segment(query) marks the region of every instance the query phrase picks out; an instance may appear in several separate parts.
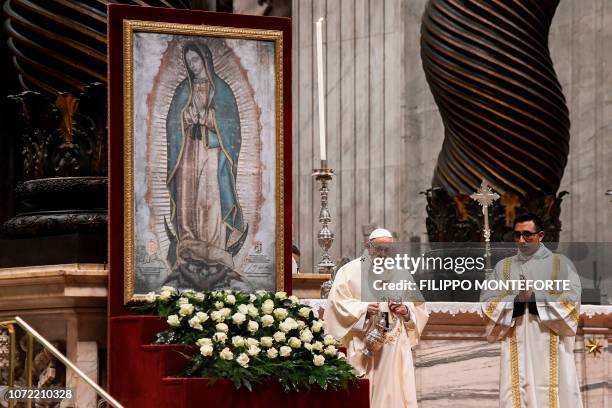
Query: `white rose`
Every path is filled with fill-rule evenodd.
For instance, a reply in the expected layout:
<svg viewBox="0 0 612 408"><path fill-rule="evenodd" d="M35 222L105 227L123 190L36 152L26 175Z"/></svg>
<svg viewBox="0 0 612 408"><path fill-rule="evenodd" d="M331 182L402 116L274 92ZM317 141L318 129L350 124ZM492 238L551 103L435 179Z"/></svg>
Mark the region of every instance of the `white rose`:
<svg viewBox="0 0 612 408"><path fill-rule="evenodd" d="M268 292L264 290L258 290L254 292L261 297L262 297L268 294Z"/></svg>
<svg viewBox="0 0 612 408"><path fill-rule="evenodd" d="M188 322L190 326L191 327L197 330L203 330L203 328L198 317L196 316L195 316L190 319L189 320Z"/></svg>
<svg viewBox="0 0 612 408"><path fill-rule="evenodd" d="M220 343L225 343L227 339L227 334L223 332L216 332L213 336L213 340Z"/></svg>
<svg viewBox="0 0 612 408"><path fill-rule="evenodd" d="M273 343L273 339L272 337L264 336L266 337L261 337L260 342L262 346L267 347L271 347Z"/></svg>
<svg viewBox="0 0 612 408"><path fill-rule="evenodd" d="M245 341L243 337L241 336L233 336L232 339L232 344L236 347L242 347L245 345Z"/></svg>
<svg viewBox="0 0 612 408"><path fill-rule="evenodd" d="M298 320L297 323L297 328L301 330L305 328L306 327L306 323L304 321L300 320Z"/></svg>
<svg viewBox="0 0 612 408"><path fill-rule="evenodd" d="M326 346L331 345L335 345L336 343L336 341L334 337L328 334L324 337L323 341Z"/></svg>
<svg viewBox="0 0 612 408"><path fill-rule="evenodd" d="M217 323L215 327L218 332L222 332L227 333L229 329L228 325L224 323Z"/></svg>
<svg viewBox="0 0 612 408"><path fill-rule="evenodd" d="M214 302L214 305L216 309L220 309L224 307L224 303L221 301L218 301Z"/></svg>
<svg viewBox="0 0 612 408"><path fill-rule="evenodd" d="M254 345L257 346L261 343L256 339L252 338L247 338L245 341L246 343L249 347Z"/></svg>
<svg viewBox="0 0 612 408"><path fill-rule="evenodd" d="M231 305L235 304L236 300L235 296L231 294L230 294L226 296L225 301L226 303Z"/></svg>
<svg viewBox="0 0 612 408"><path fill-rule="evenodd" d="M277 349L272 347L273 348L271 348L267 350L267 354L268 358L273 359L275 359L278 355L278 351Z"/></svg>
<svg viewBox="0 0 612 408"><path fill-rule="evenodd" d="M338 358L341 359L346 359L346 354L342 352L338 352L337 355Z"/></svg>
<svg viewBox="0 0 612 408"><path fill-rule="evenodd" d="M164 286L159 290L162 291L168 292L173 295L178 293L177 289L171 286Z"/></svg>
<svg viewBox="0 0 612 408"><path fill-rule="evenodd" d="M323 349L323 345L320 341L316 341L312 346L312 349L316 351L322 351Z"/></svg>
<svg viewBox="0 0 612 408"><path fill-rule="evenodd" d="M328 345L324 350L324 354L328 355L329 356L334 356L337 354L337 350L335 346L331 345Z"/></svg>
<svg viewBox="0 0 612 408"><path fill-rule="evenodd" d="M254 294L250 294L249 297L249 301L252 303L256 301L257 300L257 296Z"/></svg>
<svg viewBox="0 0 612 408"><path fill-rule="evenodd" d="M303 307L299 309L298 313L301 317L308 318L312 310L310 307Z"/></svg>
<svg viewBox="0 0 612 408"><path fill-rule="evenodd" d="M201 347L201 346L208 345L212 345L212 339L208 338L201 338L197 340L196 344Z"/></svg>
<svg viewBox="0 0 612 408"><path fill-rule="evenodd" d="M313 337L313 335L311 331L307 329L305 330L303 330L300 334L300 338L303 342L308 343L309 343L312 341Z"/></svg>
<svg viewBox="0 0 612 408"><path fill-rule="evenodd" d="M183 304L180 306L179 313L182 316L187 316L192 314L194 310L194 306L192 304L186 303L188 304Z"/></svg>
<svg viewBox="0 0 612 408"><path fill-rule="evenodd" d="M221 358L225 360L232 360L233 358L233 354L230 350L230 349L226 347L219 353L220 357Z"/></svg>
<svg viewBox="0 0 612 408"><path fill-rule="evenodd" d="M248 363L250 360L247 354L243 353L242 353L236 358L236 362L242 366L242 367L246 368L248 367Z"/></svg>
<svg viewBox="0 0 612 408"><path fill-rule="evenodd" d="M184 296L191 297L195 294L195 291L192 289L186 289L188 290L184 290L183 293Z"/></svg>
<svg viewBox="0 0 612 408"><path fill-rule="evenodd" d="M259 324L256 322L252 320L250 321L249 322L247 327L249 331L249 332L254 333L259 329Z"/></svg>
<svg viewBox="0 0 612 408"><path fill-rule="evenodd" d="M155 293L156 292L150 292L145 295L145 301L148 303L153 303L156 301L157 297Z"/></svg>
<svg viewBox="0 0 612 408"><path fill-rule="evenodd" d="M280 347L280 355L283 357L288 357L291 353L292 348L287 346L284 346Z"/></svg>
<svg viewBox="0 0 612 408"><path fill-rule="evenodd" d="M284 322L289 325L290 329L297 329L299 326L298 322L294 319L290 317L287 317Z"/></svg>
<svg viewBox="0 0 612 408"><path fill-rule="evenodd" d="M233 322L237 325L240 325L246 321L246 317L245 314L238 312L236 312L232 317Z"/></svg>
<svg viewBox="0 0 612 408"><path fill-rule="evenodd" d="M281 331L286 333L291 330L291 329L290 325L285 322L281 322L279 325L279 328Z"/></svg>
<svg viewBox="0 0 612 408"><path fill-rule="evenodd" d="M231 317L231 309L227 308L223 308L219 310L222 315L225 319L227 319Z"/></svg>
<svg viewBox="0 0 612 408"><path fill-rule="evenodd" d="M189 303L189 299L185 297L180 297L177 301L178 305L182 305L187 304Z"/></svg>
<svg viewBox="0 0 612 408"><path fill-rule="evenodd" d="M262 325L264 327L268 327L274 324L274 319L272 315L266 314L267 315L263 315L261 319Z"/></svg>
<svg viewBox="0 0 612 408"><path fill-rule="evenodd" d="M216 311L211 312L210 316L212 320L216 322L220 322L224 320L224 318L223 314L219 311L216 310Z"/></svg>
<svg viewBox="0 0 612 408"><path fill-rule="evenodd" d="M170 286L164 286L164 287L160 289L159 296L160 300L167 300L177 293L176 289Z"/></svg>
<svg viewBox="0 0 612 408"><path fill-rule="evenodd" d="M239 312L246 315L247 313L248 315L248 309L247 305L243 304L240 304L237 309L238 309L238 313Z"/></svg>
<svg viewBox="0 0 612 408"><path fill-rule="evenodd" d="M288 313L288 312L286 309L282 308L276 308L278 309L274 309L273 313L274 315L279 321L284 319L287 317Z"/></svg>
<svg viewBox="0 0 612 408"><path fill-rule="evenodd" d="M198 292L194 294L194 299L195 299L200 302L204 301L205 297L204 293Z"/></svg>
<svg viewBox="0 0 612 408"><path fill-rule="evenodd" d="M320 366L324 365L325 361L325 357L321 355L315 355L313 358L313 362L315 366Z"/></svg>
<svg viewBox="0 0 612 408"><path fill-rule="evenodd" d="M312 332L316 333L320 332L323 327L323 323L319 320L315 320L312 324Z"/></svg>
<svg viewBox="0 0 612 408"><path fill-rule="evenodd" d="M203 312L198 312L197 311L196 316L199 320L200 323L203 323L209 319L209 317L207 313Z"/></svg>
<svg viewBox="0 0 612 408"><path fill-rule="evenodd" d="M298 297L294 295L290 296L287 298L291 301L292 305L294 305L298 303L299 301Z"/></svg>
<svg viewBox="0 0 612 408"><path fill-rule="evenodd" d="M304 348L308 350L309 351L313 350L312 349L312 344L308 343L304 343Z"/></svg>
<svg viewBox="0 0 612 408"><path fill-rule="evenodd" d="M287 293L285 292L276 292L275 294L275 298L281 300L281 301L287 299Z"/></svg>
<svg viewBox="0 0 612 408"><path fill-rule="evenodd" d="M179 316L175 314L173 315L168 316L167 321L168 324L172 327L178 327L180 324L180 318L178 317Z"/></svg>
<svg viewBox="0 0 612 408"><path fill-rule="evenodd" d="M270 299L266 299L268 300L264 301L261 307L263 313L266 314L271 314L274 309L274 302Z"/></svg>
<svg viewBox="0 0 612 408"><path fill-rule="evenodd" d="M250 304L247 307L248 315L253 318L254 318L259 315L259 311L258 310L254 305Z"/></svg>
<svg viewBox="0 0 612 408"><path fill-rule="evenodd" d="M292 348L300 348L301 346L301 340L296 337L291 337L288 341L289 346Z"/></svg>
<svg viewBox="0 0 612 408"><path fill-rule="evenodd" d="M285 333L278 331L275 333L274 333L273 337L275 341L280 343L285 341L286 339Z"/></svg>
<svg viewBox="0 0 612 408"><path fill-rule="evenodd" d="M214 349L212 345L203 345L200 347L200 351L201 355L206 356L204 357L211 356L213 353Z"/></svg>
<svg viewBox="0 0 612 408"><path fill-rule="evenodd" d="M259 347L255 345L251 345L247 350L247 353L251 356L255 356L259 354L260 350L260 348Z"/></svg>

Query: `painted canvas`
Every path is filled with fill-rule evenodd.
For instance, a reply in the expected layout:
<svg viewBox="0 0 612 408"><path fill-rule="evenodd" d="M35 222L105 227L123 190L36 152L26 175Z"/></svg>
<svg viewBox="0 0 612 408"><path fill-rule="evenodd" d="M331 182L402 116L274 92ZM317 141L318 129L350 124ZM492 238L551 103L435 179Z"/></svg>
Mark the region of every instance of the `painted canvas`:
<svg viewBox="0 0 612 408"><path fill-rule="evenodd" d="M278 290L279 261L283 243L278 243L282 204L279 161L282 124L279 113L279 86L278 41L242 33L228 34L227 29L220 30L210 27L199 35L182 31L180 25L158 30L136 29L132 29L129 65L130 80L126 90L131 96L130 123L125 125L132 152L125 159L133 177L125 205L134 211L126 210L126 222L132 226L132 245L125 245L133 257L126 281L129 298L147 293L168 285L182 289L205 290L232 289L250 291L258 289Z"/></svg>

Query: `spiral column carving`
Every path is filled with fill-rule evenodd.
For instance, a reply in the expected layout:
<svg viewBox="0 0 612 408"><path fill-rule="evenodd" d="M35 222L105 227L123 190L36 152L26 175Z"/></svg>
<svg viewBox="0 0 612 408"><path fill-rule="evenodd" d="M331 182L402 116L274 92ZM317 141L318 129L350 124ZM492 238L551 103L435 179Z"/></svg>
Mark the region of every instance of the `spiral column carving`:
<svg viewBox="0 0 612 408"><path fill-rule="evenodd" d="M541 191L548 194L557 193L569 153L569 115L562 89L554 70L548 47L548 31L559 0L519 0L512 2L469 0L430 0L423 17L421 44L421 53L424 71L445 125L445 137L433 179L433 186L443 188L452 195L476 190L484 177L500 191L525 194L529 191Z"/></svg>
<svg viewBox="0 0 612 408"><path fill-rule="evenodd" d="M5 18L4 27L8 35L8 46L13 57L13 65L18 73L21 86L25 90L38 90L49 93L68 92L77 94L85 90L86 86L94 82L106 83L106 8L108 4L118 2L107 0L6 0L3 9ZM135 5L180 8L189 8L188 0L128 0L120 3Z"/></svg>
<svg viewBox="0 0 612 408"><path fill-rule="evenodd" d="M477 190L482 180L486 180L501 194L511 198L497 202L500 212L513 217L506 217L506 227L510 225L516 212L533 206L525 199L537 195L539 201L548 203L546 207L537 209L549 228L554 226L555 233L547 237L553 239L560 229L557 210L562 194L556 197L568 158L570 121L567 105L552 62L548 46L549 28L560 0L517 0L512 2L472 0L429 0L423 16L421 31L421 56L426 78L444 123L445 135L432 180L432 188L443 192L451 205L456 204L457 198ZM430 238L455 240L456 231L449 231L450 236L433 227L431 208L439 205L428 200L428 230ZM512 209L503 208L504 203L512 203ZM460 219L465 219L465 214L455 214ZM500 238L508 231L500 231Z"/></svg>

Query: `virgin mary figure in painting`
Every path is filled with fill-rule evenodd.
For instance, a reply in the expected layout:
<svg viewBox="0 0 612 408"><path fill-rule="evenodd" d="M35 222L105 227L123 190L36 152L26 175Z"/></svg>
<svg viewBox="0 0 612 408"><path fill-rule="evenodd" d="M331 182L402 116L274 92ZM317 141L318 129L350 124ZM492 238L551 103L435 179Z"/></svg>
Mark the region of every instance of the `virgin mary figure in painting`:
<svg viewBox="0 0 612 408"><path fill-rule="evenodd" d="M235 271L233 259L242 247L248 232L236 190L237 165L241 146L241 134L239 113L235 97L228 84L215 73L212 54L208 46L201 42L189 40L183 47L182 56L188 75L176 88L170 105L166 121L167 139L167 182L171 203L170 221L166 220L166 229L170 242L168 261L172 271L164 283L175 287L201 290L230 287L231 280L241 280L240 274Z"/></svg>

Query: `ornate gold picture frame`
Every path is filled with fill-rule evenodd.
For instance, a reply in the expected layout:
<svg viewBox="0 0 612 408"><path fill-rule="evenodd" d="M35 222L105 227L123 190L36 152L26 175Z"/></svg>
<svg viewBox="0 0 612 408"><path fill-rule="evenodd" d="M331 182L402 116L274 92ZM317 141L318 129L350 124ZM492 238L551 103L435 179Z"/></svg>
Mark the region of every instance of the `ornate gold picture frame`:
<svg viewBox="0 0 612 408"><path fill-rule="evenodd" d="M289 192L290 150L286 106L288 69L285 61L287 29L247 28L243 19L232 26L121 18L121 82L113 76L113 59L110 63L111 144L121 142L122 162L121 199L123 304L143 298L146 293L168 286L198 290L287 290L285 274L290 271L290 196ZM117 215L111 202L111 245L117 234ZM121 93L121 127L112 112ZM111 201L117 200L117 176L111 177ZM111 148L111 160L116 166L118 158ZM111 256L111 268L118 261ZM197 13L208 17L213 13Z"/></svg>

